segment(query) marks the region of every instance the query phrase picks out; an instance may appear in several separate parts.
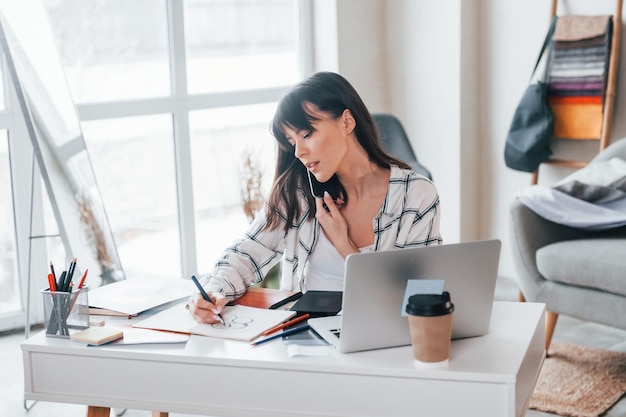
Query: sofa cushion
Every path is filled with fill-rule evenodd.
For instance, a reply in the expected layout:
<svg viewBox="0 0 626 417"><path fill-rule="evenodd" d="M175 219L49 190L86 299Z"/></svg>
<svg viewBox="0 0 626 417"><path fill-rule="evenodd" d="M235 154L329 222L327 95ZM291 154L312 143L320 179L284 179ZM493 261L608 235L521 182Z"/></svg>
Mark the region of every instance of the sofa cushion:
<svg viewBox="0 0 626 417"><path fill-rule="evenodd" d="M558 242L543 247L538 250L536 256L538 270L547 280L596 289L621 295L626 296L626 238L604 238L602 239L582 239Z"/></svg>

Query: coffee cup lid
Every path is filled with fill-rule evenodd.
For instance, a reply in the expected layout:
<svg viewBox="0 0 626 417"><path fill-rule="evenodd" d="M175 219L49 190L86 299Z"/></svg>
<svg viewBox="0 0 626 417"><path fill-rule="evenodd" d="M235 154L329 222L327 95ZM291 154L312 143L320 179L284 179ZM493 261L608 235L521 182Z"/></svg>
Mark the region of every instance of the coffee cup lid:
<svg viewBox="0 0 626 417"><path fill-rule="evenodd" d="M411 315L424 316L439 316L448 314L454 312L454 305L451 301L449 292L446 291L441 294L416 294L409 297L406 307L406 313Z"/></svg>

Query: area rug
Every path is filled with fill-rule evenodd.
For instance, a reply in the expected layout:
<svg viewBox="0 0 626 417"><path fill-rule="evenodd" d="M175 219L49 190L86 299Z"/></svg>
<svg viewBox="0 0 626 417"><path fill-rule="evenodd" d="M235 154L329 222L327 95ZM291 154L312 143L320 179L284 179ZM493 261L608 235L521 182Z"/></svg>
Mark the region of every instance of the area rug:
<svg viewBox="0 0 626 417"><path fill-rule="evenodd" d="M580 417L595 417L599 416L612 406L626 391L626 353L605 350L556 342L552 342L550 348L548 357L544 361L530 404L530 408L563 416Z"/></svg>

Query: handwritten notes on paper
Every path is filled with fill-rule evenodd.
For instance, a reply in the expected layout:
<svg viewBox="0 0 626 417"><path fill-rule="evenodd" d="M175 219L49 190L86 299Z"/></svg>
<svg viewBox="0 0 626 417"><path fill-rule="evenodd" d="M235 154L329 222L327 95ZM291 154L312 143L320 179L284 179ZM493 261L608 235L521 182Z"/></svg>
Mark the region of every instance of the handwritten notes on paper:
<svg viewBox="0 0 626 417"><path fill-rule="evenodd" d="M134 327L145 328L183 333L187 333L220 338L247 341L253 340L266 330L288 319L297 313L291 311L263 309L238 305L225 307L222 313L225 323L207 324L197 323L185 308L185 302L170 307L132 326Z"/></svg>

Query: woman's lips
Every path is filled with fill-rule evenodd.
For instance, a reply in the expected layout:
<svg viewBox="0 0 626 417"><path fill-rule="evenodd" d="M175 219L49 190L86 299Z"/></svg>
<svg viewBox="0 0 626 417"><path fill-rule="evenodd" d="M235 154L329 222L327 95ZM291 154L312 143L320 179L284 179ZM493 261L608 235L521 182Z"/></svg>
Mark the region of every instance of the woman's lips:
<svg viewBox="0 0 626 417"><path fill-rule="evenodd" d="M307 163L306 166L309 171L313 173L315 172L317 167L319 164L319 162L313 162L311 163Z"/></svg>

